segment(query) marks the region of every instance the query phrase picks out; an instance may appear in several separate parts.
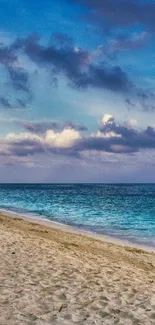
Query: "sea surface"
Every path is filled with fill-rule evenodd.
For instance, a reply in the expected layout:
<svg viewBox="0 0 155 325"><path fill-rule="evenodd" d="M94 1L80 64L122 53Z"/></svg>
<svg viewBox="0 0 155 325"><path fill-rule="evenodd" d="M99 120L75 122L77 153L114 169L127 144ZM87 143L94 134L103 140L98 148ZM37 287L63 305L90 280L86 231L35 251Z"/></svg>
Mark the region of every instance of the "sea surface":
<svg viewBox="0 0 155 325"><path fill-rule="evenodd" d="M46 219L68 225L75 226L79 228L93 232L110 236L118 239L127 240L134 243L155 247L155 184L0 184L0 210L5 210L19 214L25 214L32 217Z"/></svg>

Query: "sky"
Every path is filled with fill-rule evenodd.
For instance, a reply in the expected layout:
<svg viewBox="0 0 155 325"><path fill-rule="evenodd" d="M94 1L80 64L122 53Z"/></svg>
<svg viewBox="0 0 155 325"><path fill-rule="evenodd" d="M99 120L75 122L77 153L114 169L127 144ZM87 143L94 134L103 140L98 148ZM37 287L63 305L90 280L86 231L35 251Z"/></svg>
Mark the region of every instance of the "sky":
<svg viewBox="0 0 155 325"><path fill-rule="evenodd" d="M0 182L20 183L24 182L51 183L63 182L106 183L135 183L155 182L155 6L155 2L151 0L41 0L36 1L20 0L0 0L0 142Z"/></svg>

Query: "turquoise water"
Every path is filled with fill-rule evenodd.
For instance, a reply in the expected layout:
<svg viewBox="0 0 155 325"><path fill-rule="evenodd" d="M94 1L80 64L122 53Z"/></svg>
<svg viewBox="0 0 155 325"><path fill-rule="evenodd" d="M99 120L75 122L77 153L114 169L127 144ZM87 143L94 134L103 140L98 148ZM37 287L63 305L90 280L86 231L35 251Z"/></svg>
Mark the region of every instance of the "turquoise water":
<svg viewBox="0 0 155 325"><path fill-rule="evenodd" d="M124 239L134 243L137 243L155 247L155 184L94 184L57 184L53 185L49 184L0 184L0 209L4 209L23 214L29 214L65 224L74 226L94 232L111 236L115 238Z"/></svg>

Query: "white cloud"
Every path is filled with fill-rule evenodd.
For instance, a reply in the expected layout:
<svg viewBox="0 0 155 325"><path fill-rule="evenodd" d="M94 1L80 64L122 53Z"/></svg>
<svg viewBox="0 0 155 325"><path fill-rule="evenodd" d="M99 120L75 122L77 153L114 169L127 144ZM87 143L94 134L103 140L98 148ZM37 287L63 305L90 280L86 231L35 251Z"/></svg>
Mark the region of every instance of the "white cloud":
<svg viewBox="0 0 155 325"><path fill-rule="evenodd" d="M113 116L110 114L106 114L108 113L104 114L104 115L101 121L103 123L101 124L105 124L108 123L106 122L111 123L111 119L113 119Z"/></svg>
<svg viewBox="0 0 155 325"><path fill-rule="evenodd" d="M45 142L50 146L58 148L70 148L74 143L76 141L80 139L81 139L80 132L73 129L65 129L62 131L57 133L52 130L48 130L45 135Z"/></svg>
<svg viewBox="0 0 155 325"><path fill-rule="evenodd" d="M30 140L35 141L33 140L42 141L42 138L39 136L35 134L31 133L26 133L26 132L24 133L15 134L13 133L9 133L6 137L7 140L12 141L17 141Z"/></svg>

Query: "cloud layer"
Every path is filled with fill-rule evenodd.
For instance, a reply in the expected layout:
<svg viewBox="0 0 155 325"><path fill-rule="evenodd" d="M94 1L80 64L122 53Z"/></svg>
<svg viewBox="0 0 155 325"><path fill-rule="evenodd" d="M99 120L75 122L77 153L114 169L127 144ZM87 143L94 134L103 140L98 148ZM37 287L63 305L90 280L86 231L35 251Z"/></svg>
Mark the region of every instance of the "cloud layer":
<svg viewBox="0 0 155 325"><path fill-rule="evenodd" d="M144 150L155 149L155 129L149 126L143 130L137 130L136 123L134 120L120 124L115 121L114 117L106 113L100 122L98 132L84 136L80 131L70 127L66 127L59 131L55 131L51 129L40 135L40 124L38 129L38 133L34 133L34 128L31 132L27 132L16 134L8 134L7 137L0 140L1 147L0 154L1 156L17 156L21 157L34 155L40 153L49 153L71 157L78 157L82 159L82 154L87 152L91 158L92 153L103 152L103 153L124 154L133 154Z"/></svg>

